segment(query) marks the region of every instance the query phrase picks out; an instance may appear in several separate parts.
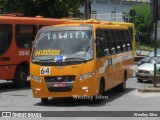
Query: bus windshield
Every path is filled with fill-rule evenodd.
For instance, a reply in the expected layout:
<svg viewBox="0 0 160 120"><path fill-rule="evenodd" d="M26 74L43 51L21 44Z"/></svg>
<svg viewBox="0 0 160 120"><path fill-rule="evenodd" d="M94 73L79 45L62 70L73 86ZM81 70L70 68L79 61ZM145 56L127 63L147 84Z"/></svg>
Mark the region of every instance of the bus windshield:
<svg viewBox="0 0 160 120"><path fill-rule="evenodd" d="M50 61L54 62L59 61L63 62L72 61L85 61L89 60L93 58L93 49L94 44L93 35L91 30L61 30L63 31L58 31L42 32L38 34L33 48L32 61Z"/></svg>

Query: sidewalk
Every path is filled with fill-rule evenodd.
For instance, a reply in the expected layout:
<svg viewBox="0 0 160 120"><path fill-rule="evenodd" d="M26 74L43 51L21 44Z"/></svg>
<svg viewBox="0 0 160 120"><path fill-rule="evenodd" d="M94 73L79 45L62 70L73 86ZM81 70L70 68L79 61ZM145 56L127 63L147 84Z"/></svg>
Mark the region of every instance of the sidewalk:
<svg viewBox="0 0 160 120"><path fill-rule="evenodd" d="M154 87L153 84L143 84L139 89L138 87L138 92L149 93L155 93L160 92L160 84L157 84L157 87ZM134 67L136 70L136 64L137 64L139 60L143 59L149 52L150 54L150 51L141 51L141 55L137 56L135 56L135 67Z"/></svg>
<svg viewBox="0 0 160 120"><path fill-rule="evenodd" d="M137 56L135 52L135 57L141 56L145 56L152 51L142 50L140 55Z"/></svg>
<svg viewBox="0 0 160 120"><path fill-rule="evenodd" d="M142 50L141 55L146 56L147 54L151 52L152 51L146 51Z"/></svg>
<svg viewBox="0 0 160 120"><path fill-rule="evenodd" d="M138 92L149 93L153 93L160 92L160 84L157 84L157 87L153 87L153 84L148 85L144 84L144 85L139 88L138 87Z"/></svg>

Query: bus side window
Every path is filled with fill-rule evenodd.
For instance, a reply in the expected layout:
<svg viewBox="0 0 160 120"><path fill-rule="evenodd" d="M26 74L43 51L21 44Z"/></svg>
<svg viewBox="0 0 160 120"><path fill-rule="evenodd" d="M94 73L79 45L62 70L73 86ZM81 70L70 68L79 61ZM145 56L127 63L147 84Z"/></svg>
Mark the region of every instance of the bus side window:
<svg viewBox="0 0 160 120"><path fill-rule="evenodd" d="M7 49L8 51L8 49L10 46L12 41L12 37L13 29L11 24L0 24L0 55L3 54Z"/></svg>
<svg viewBox="0 0 160 120"><path fill-rule="evenodd" d="M124 32L124 35L126 43L127 51L131 50L132 49L130 36L129 32L126 30L122 31Z"/></svg>
<svg viewBox="0 0 160 120"><path fill-rule="evenodd" d="M121 47L120 38L119 40L118 32L119 31L115 30L113 31L112 31L114 38L115 45L116 51L117 53L121 53L122 52Z"/></svg>
<svg viewBox="0 0 160 120"><path fill-rule="evenodd" d="M131 27L129 27L129 31L132 43L133 41L133 36L134 32L133 34L133 28Z"/></svg>
<svg viewBox="0 0 160 120"><path fill-rule="evenodd" d="M16 43L19 48L31 48L32 46L32 42L35 38L35 36L37 32L37 26L35 25L16 25Z"/></svg>
<svg viewBox="0 0 160 120"><path fill-rule="evenodd" d="M104 43L105 47L104 50L106 53L106 55L111 55L111 52L109 43L109 39L108 30L104 30L105 38L105 45Z"/></svg>
<svg viewBox="0 0 160 120"><path fill-rule="evenodd" d="M121 47L123 52L126 52L126 42L124 37L123 30L119 30L118 32L121 43Z"/></svg>
<svg viewBox="0 0 160 120"><path fill-rule="evenodd" d="M106 30L104 29L101 31L102 33L101 32L103 40L102 43L102 49L105 55L109 55L110 53L109 49L108 38L107 37Z"/></svg>
<svg viewBox="0 0 160 120"><path fill-rule="evenodd" d="M105 37L104 39L105 35L104 30L100 29L97 29L96 32L96 41L98 41L96 47L96 52L97 58L99 58L105 56L106 52L105 51L105 47L107 46L104 45L105 41Z"/></svg>
<svg viewBox="0 0 160 120"><path fill-rule="evenodd" d="M111 30L107 30L107 32L106 30L108 38L109 48L110 54L115 54L116 53L115 48L114 40L113 35Z"/></svg>

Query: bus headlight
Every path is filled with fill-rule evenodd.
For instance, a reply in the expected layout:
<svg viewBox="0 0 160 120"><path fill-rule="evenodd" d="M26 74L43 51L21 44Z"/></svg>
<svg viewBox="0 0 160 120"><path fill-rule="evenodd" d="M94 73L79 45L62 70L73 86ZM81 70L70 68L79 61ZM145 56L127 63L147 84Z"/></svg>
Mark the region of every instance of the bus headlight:
<svg viewBox="0 0 160 120"><path fill-rule="evenodd" d="M80 76L80 81L81 81L94 75L96 73L93 72L89 72L91 73L87 73Z"/></svg>
<svg viewBox="0 0 160 120"><path fill-rule="evenodd" d="M41 82L41 80L39 76L31 75L30 76L31 78L39 82Z"/></svg>

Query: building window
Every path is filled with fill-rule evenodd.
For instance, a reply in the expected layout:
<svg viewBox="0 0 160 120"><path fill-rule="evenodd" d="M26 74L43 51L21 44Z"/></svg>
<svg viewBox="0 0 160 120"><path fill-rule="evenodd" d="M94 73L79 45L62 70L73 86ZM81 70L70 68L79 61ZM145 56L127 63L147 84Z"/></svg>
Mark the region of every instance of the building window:
<svg viewBox="0 0 160 120"><path fill-rule="evenodd" d="M116 1L112 1L111 4L112 5L120 5L120 2Z"/></svg>
<svg viewBox="0 0 160 120"><path fill-rule="evenodd" d="M106 0L96 0L97 2L97 4L108 4L108 1Z"/></svg>
<svg viewBox="0 0 160 120"><path fill-rule="evenodd" d="M128 6L132 6L133 4L133 2L122 2L123 5Z"/></svg>

